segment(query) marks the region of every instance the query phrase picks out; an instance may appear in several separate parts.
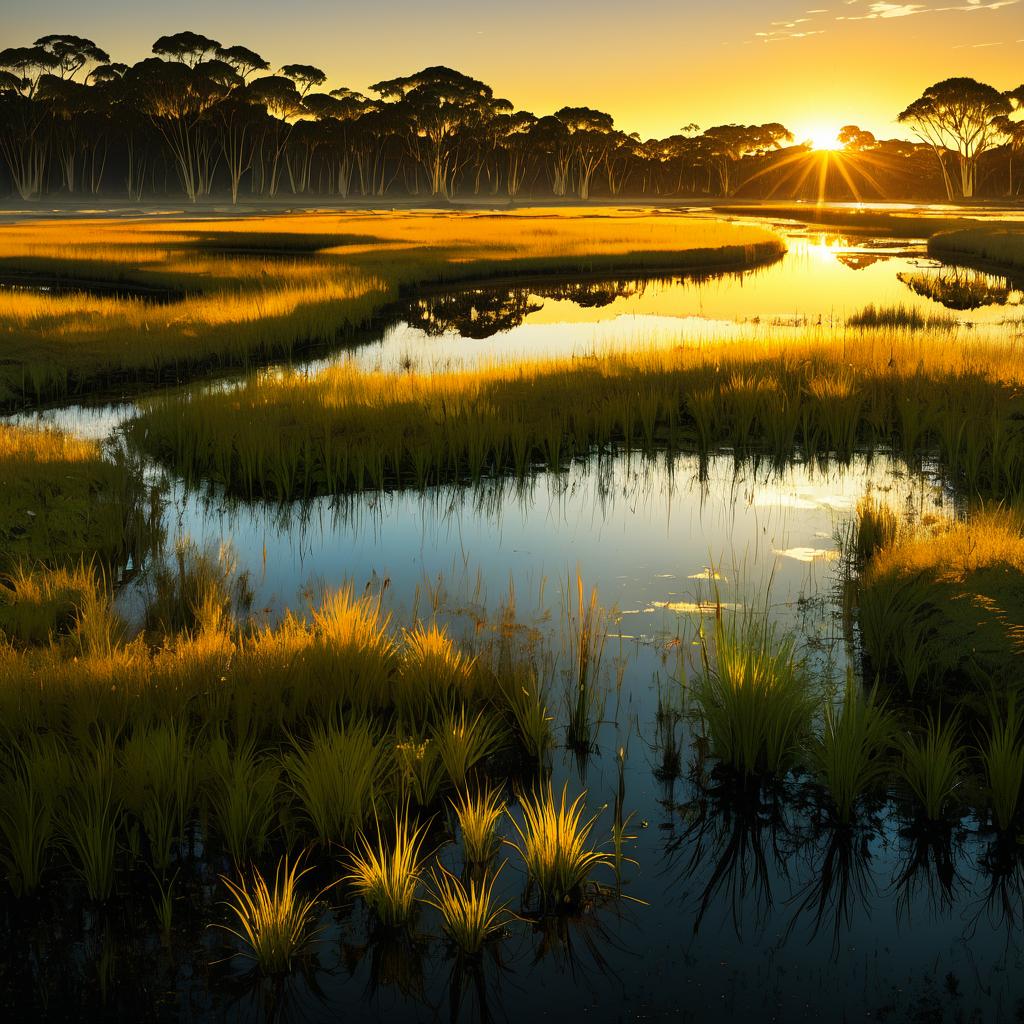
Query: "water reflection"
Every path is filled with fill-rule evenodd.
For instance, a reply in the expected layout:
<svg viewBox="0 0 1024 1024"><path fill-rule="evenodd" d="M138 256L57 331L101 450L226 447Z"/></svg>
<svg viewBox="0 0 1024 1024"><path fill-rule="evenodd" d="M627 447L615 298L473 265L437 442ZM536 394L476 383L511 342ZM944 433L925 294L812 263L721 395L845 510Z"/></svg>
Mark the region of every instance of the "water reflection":
<svg viewBox="0 0 1024 1024"><path fill-rule="evenodd" d="M1024 290L1009 277L995 275L968 268L955 266L945 267L934 273L899 273L898 278L915 294L930 299L948 309L960 311L975 310L991 306L1021 306L1024 302Z"/></svg>

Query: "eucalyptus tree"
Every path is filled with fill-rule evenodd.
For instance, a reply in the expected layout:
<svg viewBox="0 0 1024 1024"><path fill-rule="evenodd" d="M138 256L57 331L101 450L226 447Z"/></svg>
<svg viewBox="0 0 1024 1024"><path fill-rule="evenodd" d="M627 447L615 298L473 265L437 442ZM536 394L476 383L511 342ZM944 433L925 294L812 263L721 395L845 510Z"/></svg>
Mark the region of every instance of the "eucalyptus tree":
<svg viewBox="0 0 1024 1024"><path fill-rule="evenodd" d="M140 61L125 74L124 79L133 89L142 110L163 140L172 157L181 186L187 197L193 202L210 192L214 173L220 154L209 115L217 103L223 100L240 79L231 66L220 60L194 60L196 51L182 48L182 59L165 60L155 57ZM208 40L203 53L213 52L217 46ZM164 36L164 51L168 53Z"/></svg>
<svg viewBox="0 0 1024 1024"><path fill-rule="evenodd" d="M216 59L231 69L234 74L223 79L228 91L215 108L220 150L228 175L232 204L237 204L241 178L252 169L263 119L256 100L247 84L249 77L257 71L267 71L270 65L261 55L244 46L235 45L228 47L218 46L215 51Z"/></svg>
<svg viewBox="0 0 1024 1024"><path fill-rule="evenodd" d="M512 108L506 101L494 99L492 88L482 82L446 67L434 66L409 76L379 82L370 87L384 100L393 100L396 105L395 112L403 122L408 154L424 171L432 196L451 197L458 175L468 158L466 135L488 118Z"/></svg>
<svg viewBox="0 0 1024 1024"><path fill-rule="evenodd" d="M282 160L295 119L303 113L302 98L293 80L283 75L269 75L254 79L247 88L248 95L264 111L255 158L258 189L270 197L276 196L280 185Z"/></svg>
<svg viewBox="0 0 1024 1024"><path fill-rule="evenodd" d="M1015 119L1008 113L999 116L996 120L995 124L1005 139L1008 147L1008 196L1015 196L1020 189L1020 184L1014 181L1014 159L1017 153L1024 152L1024 121ZM1015 112L1024 111L1024 84L1014 89L1003 93Z"/></svg>
<svg viewBox="0 0 1024 1024"><path fill-rule="evenodd" d="M742 182L735 179L735 172L746 157L764 155L780 148L783 142L792 141L792 133L779 123L768 123L760 125L740 125L732 124L709 127L702 135L711 164L717 175L722 196L732 195Z"/></svg>
<svg viewBox="0 0 1024 1024"><path fill-rule="evenodd" d="M615 198L620 195L627 180L636 165L637 157L643 152L640 137L635 133L613 132L611 142L605 157L605 164L609 194Z"/></svg>
<svg viewBox="0 0 1024 1024"><path fill-rule="evenodd" d="M30 47L11 47L0 51L0 90L0 149L14 186L22 199L34 199L41 195L45 182L50 143L49 132L49 112L46 105L35 101L40 81L60 68L60 58L44 45L37 44Z"/></svg>
<svg viewBox="0 0 1024 1024"><path fill-rule="evenodd" d="M537 118L531 113L524 111L513 111L498 115L495 119L495 126L498 140L497 146L501 157L504 174L505 190L510 199L515 200L522 190L529 171L532 156L531 145L531 136L537 123Z"/></svg>
<svg viewBox="0 0 1024 1024"><path fill-rule="evenodd" d="M956 196L958 186L960 197L969 198L974 197L979 157L997 143L1001 135L1000 118L1010 113L1011 103L1008 97L991 86L971 78L961 77L947 79L928 87L921 96L899 113L898 120L907 125L915 135L931 148L939 163L948 198L952 201ZM957 174L955 180L946 163L946 153L955 156Z"/></svg>
<svg viewBox="0 0 1024 1024"><path fill-rule="evenodd" d="M339 88L327 93L310 93L303 100L304 109L317 119L321 127L321 136L330 172L331 190L344 198L350 194L358 163L359 121L373 106L372 101L362 94L346 88Z"/></svg>
<svg viewBox="0 0 1024 1024"><path fill-rule="evenodd" d="M554 117L563 124L568 135L568 154L573 173L572 179L579 199L589 200L593 175L606 160L614 141L614 121L612 115L586 107L564 107L554 113Z"/></svg>
<svg viewBox="0 0 1024 1024"><path fill-rule="evenodd" d="M35 46L41 47L53 56L55 61L50 72L65 80L73 80L79 72L90 64L101 65L109 63L110 55L95 44L92 40L72 35L57 35L44 36L36 40Z"/></svg>

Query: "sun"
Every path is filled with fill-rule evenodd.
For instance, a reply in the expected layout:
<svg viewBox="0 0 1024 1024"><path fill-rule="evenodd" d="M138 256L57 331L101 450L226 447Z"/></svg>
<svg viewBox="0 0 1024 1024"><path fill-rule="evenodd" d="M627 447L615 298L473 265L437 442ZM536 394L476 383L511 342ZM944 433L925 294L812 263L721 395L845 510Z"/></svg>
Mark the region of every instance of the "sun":
<svg viewBox="0 0 1024 1024"><path fill-rule="evenodd" d="M835 151L844 148L839 138L837 129L819 126L807 131L806 142L814 151Z"/></svg>

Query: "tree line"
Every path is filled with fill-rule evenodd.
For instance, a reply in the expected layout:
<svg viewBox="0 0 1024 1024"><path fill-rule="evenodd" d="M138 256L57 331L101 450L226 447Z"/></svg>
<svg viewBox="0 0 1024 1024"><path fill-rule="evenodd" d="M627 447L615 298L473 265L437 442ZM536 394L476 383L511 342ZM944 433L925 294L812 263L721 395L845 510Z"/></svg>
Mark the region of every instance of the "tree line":
<svg viewBox="0 0 1024 1024"><path fill-rule="evenodd" d="M0 51L0 153L8 190L27 200L56 192L71 196L122 195L134 200L180 193L192 201L222 193L238 199L289 196L381 197L396 194L448 199L461 195L502 198L621 196L799 196L803 193L858 198L944 195L948 199L1021 194L1013 163L1024 146L1024 125L1013 117L1024 104L1024 85L1005 92L967 78L948 79L929 88L900 114L917 141L881 140L852 124L842 129L843 156L810 169L811 155L781 123L686 126L667 138L646 140L617 128L610 113L569 105L544 116L517 109L483 82L443 66L371 85L368 95L345 88L328 89L325 71L307 64L272 65L255 51L187 31L156 39L150 57L130 66L116 62L90 39L55 34Z"/></svg>

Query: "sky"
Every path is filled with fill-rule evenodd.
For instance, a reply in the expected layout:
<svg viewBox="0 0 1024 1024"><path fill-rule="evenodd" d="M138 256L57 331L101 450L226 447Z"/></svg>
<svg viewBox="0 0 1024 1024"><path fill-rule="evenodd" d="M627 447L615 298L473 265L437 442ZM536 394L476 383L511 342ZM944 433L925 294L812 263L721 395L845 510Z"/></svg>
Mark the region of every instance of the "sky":
<svg viewBox="0 0 1024 1024"><path fill-rule="evenodd" d="M344 86L364 91L373 83L441 63L483 80L518 107L542 115L565 105L594 107L612 113L619 128L647 137L665 137L690 124L783 122L802 141L854 122L884 138L905 134L894 119L929 84L947 77L971 76L1006 90L1024 81L1024 0L924 0L918 4L869 0L515 0L187 0L157 3L131 0L1 0L0 46L25 45L48 33L71 33L91 38L119 61L131 63L148 55L153 41L160 35L189 30L259 51L275 68L288 63L311 63L327 71L329 88Z"/></svg>

